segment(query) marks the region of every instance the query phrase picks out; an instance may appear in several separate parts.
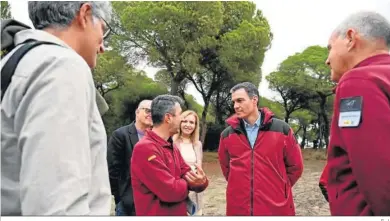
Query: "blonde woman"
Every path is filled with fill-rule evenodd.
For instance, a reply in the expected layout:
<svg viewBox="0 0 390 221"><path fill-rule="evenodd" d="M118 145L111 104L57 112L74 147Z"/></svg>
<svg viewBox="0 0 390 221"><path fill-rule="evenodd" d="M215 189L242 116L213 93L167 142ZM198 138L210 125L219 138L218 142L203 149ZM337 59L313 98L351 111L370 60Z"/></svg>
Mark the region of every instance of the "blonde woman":
<svg viewBox="0 0 390 221"><path fill-rule="evenodd" d="M187 164L195 171L195 164L199 165L199 167L202 167L202 156L203 158L202 144L199 140L199 118L195 111L187 110L181 114L182 120L179 130L178 134L174 135L173 139L180 151L182 156ZM196 205L197 209L196 207L197 213L193 215L201 215L203 214L202 210L203 206L202 201L202 193L197 193L190 191L189 197Z"/></svg>

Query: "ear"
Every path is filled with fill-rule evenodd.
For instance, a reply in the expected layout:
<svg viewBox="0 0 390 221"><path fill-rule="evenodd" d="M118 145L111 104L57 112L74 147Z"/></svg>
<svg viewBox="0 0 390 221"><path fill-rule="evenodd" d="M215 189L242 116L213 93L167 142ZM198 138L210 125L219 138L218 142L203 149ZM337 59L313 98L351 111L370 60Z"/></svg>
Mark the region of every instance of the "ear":
<svg viewBox="0 0 390 221"><path fill-rule="evenodd" d="M352 29L348 29L346 33L346 38L348 50L348 52L352 50L355 46L356 44L357 36L356 31Z"/></svg>
<svg viewBox="0 0 390 221"><path fill-rule="evenodd" d="M254 104L257 105L258 104L258 100L259 100L258 96L254 96L253 99Z"/></svg>
<svg viewBox="0 0 390 221"><path fill-rule="evenodd" d="M165 122L169 124L170 122L171 124L171 119L170 114L165 114L164 119Z"/></svg>
<svg viewBox="0 0 390 221"><path fill-rule="evenodd" d="M92 12L92 8L90 4L88 3L84 3L80 8L78 15L76 15L75 20L83 29L86 28L88 23L93 21L91 19Z"/></svg>

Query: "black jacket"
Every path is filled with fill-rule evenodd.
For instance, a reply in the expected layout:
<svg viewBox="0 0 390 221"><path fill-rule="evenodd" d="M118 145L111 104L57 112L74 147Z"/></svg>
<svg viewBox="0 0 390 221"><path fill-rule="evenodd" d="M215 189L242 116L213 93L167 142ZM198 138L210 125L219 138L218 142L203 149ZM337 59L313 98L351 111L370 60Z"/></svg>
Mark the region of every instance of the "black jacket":
<svg viewBox="0 0 390 221"><path fill-rule="evenodd" d="M122 201L127 215L135 215L135 210L133 196L133 191L131 186L130 169L130 162L134 146L139 141L137 131L135 125L135 121L129 125L120 128L114 131L110 139L109 139L107 156L109 173L111 189L112 195L114 195L116 204L117 202Z"/></svg>

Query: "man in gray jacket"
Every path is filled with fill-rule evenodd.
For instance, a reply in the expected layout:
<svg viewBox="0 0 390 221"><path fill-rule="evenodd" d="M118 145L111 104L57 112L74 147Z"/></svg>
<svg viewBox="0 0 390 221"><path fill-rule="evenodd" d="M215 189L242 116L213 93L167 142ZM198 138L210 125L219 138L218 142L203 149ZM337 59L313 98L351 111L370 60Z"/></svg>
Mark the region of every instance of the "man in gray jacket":
<svg viewBox="0 0 390 221"><path fill-rule="evenodd" d="M106 133L97 107L94 83L90 69L95 67L97 54L104 52L103 39L108 32L106 21L110 21L111 7L109 2L37 2L28 2L29 15L36 30L29 29L20 31L13 36L15 45L22 44L29 39L52 42L58 45L40 45L28 52L19 63L1 103L1 215L110 215L111 197L106 157L107 149ZM18 47L2 58L2 67Z"/></svg>

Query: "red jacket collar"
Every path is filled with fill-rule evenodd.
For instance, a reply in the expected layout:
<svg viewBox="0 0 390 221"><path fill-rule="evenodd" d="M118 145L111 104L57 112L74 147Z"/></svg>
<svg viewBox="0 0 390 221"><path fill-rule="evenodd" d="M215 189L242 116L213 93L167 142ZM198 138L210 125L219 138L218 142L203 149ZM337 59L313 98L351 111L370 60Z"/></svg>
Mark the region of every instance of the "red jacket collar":
<svg viewBox="0 0 390 221"><path fill-rule="evenodd" d="M387 64L390 65L390 54L379 54L367 58L362 61L355 66L354 68L366 66L374 64L375 65Z"/></svg>
<svg viewBox="0 0 390 221"><path fill-rule="evenodd" d="M145 133L145 137L147 137L152 140L157 144L163 147L173 147L173 141L171 136L168 140L165 140L155 133L154 131L150 130L146 130Z"/></svg>
<svg viewBox="0 0 390 221"><path fill-rule="evenodd" d="M271 110L265 107L259 109L261 116L261 126L265 125L271 122L272 119L274 115L271 111ZM241 119L235 114L234 114L226 120L226 123L232 127L233 129L237 129L240 125L240 123Z"/></svg>

